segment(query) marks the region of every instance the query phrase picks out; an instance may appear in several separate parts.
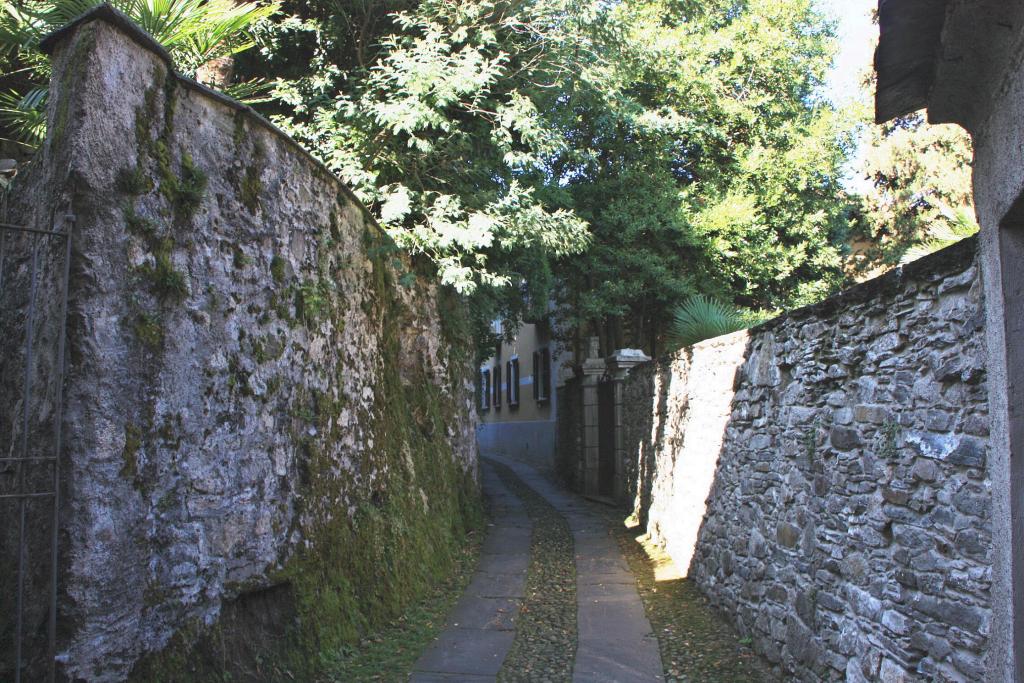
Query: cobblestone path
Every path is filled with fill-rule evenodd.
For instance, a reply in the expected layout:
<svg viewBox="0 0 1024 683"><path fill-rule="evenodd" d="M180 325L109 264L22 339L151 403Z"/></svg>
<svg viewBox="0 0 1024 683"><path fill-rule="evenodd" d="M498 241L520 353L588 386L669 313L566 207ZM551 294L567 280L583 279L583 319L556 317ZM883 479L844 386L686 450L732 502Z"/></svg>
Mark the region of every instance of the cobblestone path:
<svg viewBox="0 0 1024 683"><path fill-rule="evenodd" d="M446 629L416 663L410 680L416 683L448 681L552 681L637 683L664 680L659 649L636 587L636 582L606 522L577 497L562 491L529 466L497 459L482 464L482 482L490 505L492 526L482 550L480 563L470 587L449 616ZM576 585L571 585L572 574L556 556L553 542L572 546ZM575 594L576 619L562 598Z"/></svg>

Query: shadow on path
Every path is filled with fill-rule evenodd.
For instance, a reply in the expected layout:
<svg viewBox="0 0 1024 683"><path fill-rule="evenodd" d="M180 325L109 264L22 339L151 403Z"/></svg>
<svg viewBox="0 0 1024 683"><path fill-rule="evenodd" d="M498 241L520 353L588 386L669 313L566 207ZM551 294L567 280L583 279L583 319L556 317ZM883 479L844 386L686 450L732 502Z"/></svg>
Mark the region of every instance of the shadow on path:
<svg viewBox="0 0 1024 683"><path fill-rule="evenodd" d="M517 666L515 671L501 669L516 637L515 629L529 620L525 614L520 618L526 587L533 528L522 501L509 490L495 470L495 465L511 473L561 515L571 531L576 574L576 621L577 643L571 680L575 683L644 683L664 680L659 645L644 610L635 578L605 517L582 498L562 490L530 466L500 458L483 460L482 479L492 514L490 533L483 545L480 564L470 586L448 618L447 628L416 662L411 682L523 680L556 681L567 680L567 669L546 671ZM530 659L529 647L539 647L536 658L540 664L550 644L526 638L516 661Z"/></svg>
<svg viewBox="0 0 1024 683"><path fill-rule="evenodd" d="M509 491L491 467L481 467L481 477L491 517L488 535L483 544L477 570L465 593L448 616L446 628L414 665L410 681L417 683L431 683L437 681L494 681L512 644L515 634L514 630L525 589L531 541L532 525L521 500Z"/></svg>

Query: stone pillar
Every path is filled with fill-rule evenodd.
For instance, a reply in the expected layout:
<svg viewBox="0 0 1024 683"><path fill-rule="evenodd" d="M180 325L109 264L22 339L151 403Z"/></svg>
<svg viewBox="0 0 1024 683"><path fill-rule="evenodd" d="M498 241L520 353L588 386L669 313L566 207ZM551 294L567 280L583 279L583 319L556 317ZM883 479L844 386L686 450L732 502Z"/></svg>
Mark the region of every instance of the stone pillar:
<svg viewBox="0 0 1024 683"><path fill-rule="evenodd" d="M624 382L632 368L652 360L640 350L634 349L620 349L607 358L605 362L609 379L614 385L614 433L615 453L614 498L617 502L621 502L625 499L626 486L625 475L627 454L624 439L624 434L622 429L624 408Z"/></svg>
<svg viewBox="0 0 1024 683"><path fill-rule="evenodd" d="M983 123L972 128L975 146L974 182L975 198L981 231L982 277L985 289L990 435L987 467L992 487L993 565L992 596L993 618L987 680L996 683L1018 683L1024 679L1024 343L1024 287L1021 275L1024 264L1024 126L1024 45L1017 40L1005 74L986 76L1002 83Z"/></svg>
<svg viewBox="0 0 1024 683"><path fill-rule="evenodd" d="M595 337L590 339L588 355L582 366L583 373L582 384L583 418L583 458L581 462L578 480L582 483L584 495L597 495L599 490L598 471L599 466L598 425L598 383L606 371L605 360L598 357L599 349L599 340Z"/></svg>

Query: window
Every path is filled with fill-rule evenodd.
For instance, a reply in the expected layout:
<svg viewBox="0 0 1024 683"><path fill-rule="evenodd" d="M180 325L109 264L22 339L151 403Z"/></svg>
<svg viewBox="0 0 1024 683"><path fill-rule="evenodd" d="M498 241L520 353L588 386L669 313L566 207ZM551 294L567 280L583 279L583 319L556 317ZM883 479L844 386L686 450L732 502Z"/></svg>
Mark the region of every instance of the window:
<svg viewBox="0 0 1024 683"><path fill-rule="evenodd" d="M491 390L491 374L489 370L481 370L479 380L479 401L480 409L483 413L489 411L491 402L490 400Z"/></svg>
<svg viewBox="0 0 1024 683"><path fill-rule="evenodd" d="M493 405L496 410L501 408L502 400L502 370L500 364L493 367Z"/></svg>
<svg viewBox="0 0 1024 683"><path fill-rule="evenodd" d="M547 401L550 397L551 379L551 362L549 349L543 348L533 353L533 391L535 400L539 402Z"/></svg>
<svg viewBox="0 0 1024 683"><path fill-rule="evenodd" d="M510 407L518 406L519 402L520 382L520 370L518 357L512 357L506 364L506 394L507 402Z"/></svg>

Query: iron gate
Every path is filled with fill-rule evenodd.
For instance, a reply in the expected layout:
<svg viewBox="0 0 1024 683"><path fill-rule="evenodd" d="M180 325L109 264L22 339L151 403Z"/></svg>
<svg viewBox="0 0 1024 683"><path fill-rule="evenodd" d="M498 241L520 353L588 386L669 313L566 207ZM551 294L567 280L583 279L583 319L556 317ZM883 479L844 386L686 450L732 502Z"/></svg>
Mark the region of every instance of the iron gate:
<svg viewBox="0 0 1024 683"><path fill-rule="evenodd" d="M54 680L57 633L58 553L66 326L73 216L52 211L48 229L8 223L6 195L0 203L0 404L0 538L0 613L4 622L0 623L0 679L16 681Z"/></svg>

